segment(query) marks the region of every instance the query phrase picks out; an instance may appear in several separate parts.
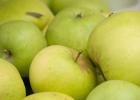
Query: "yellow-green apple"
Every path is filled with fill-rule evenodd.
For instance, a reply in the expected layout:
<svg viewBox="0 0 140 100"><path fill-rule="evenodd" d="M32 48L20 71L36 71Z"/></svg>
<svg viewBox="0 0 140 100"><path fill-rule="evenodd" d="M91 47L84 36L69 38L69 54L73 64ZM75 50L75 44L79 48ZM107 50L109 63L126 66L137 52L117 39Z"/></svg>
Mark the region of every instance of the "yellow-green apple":
<svg viewBox="0 0 140 100"><path fill-rule="evenodd" d="M96 12L96 11L99 12L103 13L104 12L110 12L110 8L109 7L106 3L101 0L52 0L50 6L51 9L55 14L62 10L66 8L73 7L82 7L89 8Z"/></svg>
<svg viewBox="0 0 140 100"><path fill-rule="evenodd" d="M47 47L38 53L33 60L31 65L29 75L31 86L34 92L50 91L54 91L64 93L71 96L77 100L85 100L86 97L93 88L95 87L96 83L96 77L94 68L91 63L87 56L84 55L84 53L76 51L76 50L68 48L63 46L58 45L55 45Z"/></svg>
<svg viewBox="0 0 140 100"><path fill-rule="evenodd" d="M90 34L96 25L105 19L106 18L102 15L98 13L95 13L91 10L79 7L76 7L72 8L68 8L58 13L50 25L49 25L48 29L46 33L46 38L49 46L50 45L62 45L79 50L80 51L85 51L85 50L87 47L87 42Z"/></svg>
<svg viewBox="0 0 140 100"><path fill-rule="evenodd" d="M50 23L53 18L53 15L47 6L40 0L0 0L0 24L6 22L13 20L23 20L32 22L37 25L40 29L42 29Z"/></svg>
<svg viewBox="0 0 140 100"><path fill-rule="evenodd" d="M16 66L20 73L23 77L27 77L28 76L28 72L30 64L33 58L42 48L46 47L46 41L45 37L44 37L42 32L38 29L39 28L30 22L22 21L12 21L5 23L1 25L0 26L0 58L3 58L14 64Z"/></svg>
<svg viewBox="0 0 140 100"><path fill-rule="evenodd" d="M140 44L139 46L140 38L140 11L125 11L123 12L119 12L110 16L97 26L90 36L88 43L88 53L94 63L96 63L97 67L98 65L102 71L104 75L107 80L117 79L122 80L126 80L134 83L138 85L140 85L140 77L139 79L140 73Z"/></svg>
<svg viewBox="0 0 140 100"><path fill-rule="evenodd" d="M138 86L127 81L119 80L112 80L105 82L99 85L94 89L93 90L88 96L86 100L139 100L140 98L140 87L138 87Z"/></svg>
<svg viewBox="0 0 140 100"><path fill-rule="evenodd" d="M0 100L20 100L24 98L26 96L25 87L21 77L18 71L15 66L5 60L1 59L0 60Z"/></svg>
<svg viewBox="0 0 140 100"><path fill-rule="evenodd" d="M73 98L67 95L57 92L39 92L41 93L36 93L28 96L23 99L24 100L75 100Z"/></svg>

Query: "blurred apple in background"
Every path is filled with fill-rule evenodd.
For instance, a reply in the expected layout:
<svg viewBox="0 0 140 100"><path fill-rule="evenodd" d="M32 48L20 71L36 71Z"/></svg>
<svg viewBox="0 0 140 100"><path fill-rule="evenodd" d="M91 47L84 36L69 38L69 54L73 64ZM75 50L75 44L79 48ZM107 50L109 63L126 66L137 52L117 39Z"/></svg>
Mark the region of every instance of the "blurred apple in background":
<svg viewBox="0 0 140 100"><path fill-rule="evenodd" d="M94 89L93 90L89 95L86 100L140 100L140 87L137 86L137 85L130 83L126 81L116 80L112 80L105 82L99 85Z"/></svg>
<svg viewBox="0 0 140 100"><path fill-rule="evenodd" d="M48 45L52 45L57 44L67 46L71 48L77 49L79 51L86 51L87 46L87 42L90 34L93 30L97 24L98 24L105 19L105 16L104 16L99 13L95 13L94 11L84 8L76 7L72 7L74 8L69 8L65 9L58 13L52 22L49 26L47 31L46 33L46 37L48 44Z"/></svg>
<svg viewBox="0 0 140 100"><path fill-rule="evenodd" d="M111 9L114 11L128 10L129 8L129 10L134 9L133 7L137 5L139 0L105 0L103 1L107 2Z"/></svg>
<svg viewBox="0 0 140 100"><path fill-rule="evenodd" d="M106 12L110 12L109 6L104 2L101 0L52 0L50 6L51 9L55 14L62 10L66 8L73 7L80 7L89 8L96 12L102 12L100 13Z"/></svg>
<svg viewBox="0 0 140 100"><path fill-rule="evenodd" d="M12 21L5 23L1 25L0 26L0 58L6 59L7 60L12 63L16 66L20 73L23 77L28 77L28 73L30 64L33 58L42 48L46 47L46 42L45 37L44 37L42 32L38 29L39 28L30 22L22 21Z"/></svg>
<svg viewBox="0 0 140 100"><path fill-rule="evenodd" d="M33 60L33 61L30 68L29 78L30 80L31 86L34 92L53 91L59 92L67 94L71 96L77 100L85 100L85 99L91 90L95 87L96 83L96 78L95 71L94 67L87 56L84 55L84 53L76 51L73 49L68 48L63 46L58 45L54 45L46 48L39 52Z"/></svg>
<svg viewBox="0 0 140 100"><path fill-rule="evenodd" d="M50 23L53 18L53 14L52 13L49 9L42 1L38 0L0 0L0 24L6 22L13 20L23 20L32 22L37 25L40 29L42 29Z"/></svg>
<svg viewBox="0 0 140 100"><path fill-rule="evenodd" d="M67 95L57 92L39 92L41 93L36 93L28 96L23 99L24 100L75 100L73 98Z"/></svg>

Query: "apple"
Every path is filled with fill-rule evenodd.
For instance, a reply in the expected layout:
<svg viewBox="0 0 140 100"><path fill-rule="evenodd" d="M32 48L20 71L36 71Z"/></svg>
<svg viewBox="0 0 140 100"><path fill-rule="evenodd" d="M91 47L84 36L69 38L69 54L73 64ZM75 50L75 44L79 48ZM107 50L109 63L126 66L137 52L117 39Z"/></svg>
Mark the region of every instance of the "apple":
<svg viewBox="0 0 140 100"><path fill-rule="evenodd" d="M140 100L140 87L139 87L136 85L126 81L120 80L111 80L106 82L105 82L99 85L94 89L93 90L89 95L86 100Z"/></svg>
<svg viewBox="0 0 140 100"><path fill-rule="evenodd" d="M22 21L12 21L5 23L1 25L0 26L0 58L6 59L7 60L15 65L19 71L22 77L26 77L28 76L28 72L29 70L30 64L33 58L39 51L45 47L46 47L46 41L45 37L44 37L42 32L38 29L39 28L30 22Z"/></svg>
<svg viewBox="0 0 140 100"><path fill-rule="evenodd" d="M85 8L75 7L73 8L68 8L58 13L52 22L49 26L47 31L46 34L46 38L49 46L50 45L63 45L72 48L77 49L79 51L85 51L87 47L87 42L90 34L93 30L96 25L105 19L106 18L102 15L98 13L94 13L94 11Z"/></svg>
<svg viewBox="0 0 140 100"><path fill-rule="evenodd" d="M0 24L13 20L22 20L32 22L37 25L40 29L42 29L50 23L53 18L53 14L52 13L49 9L42 1L38 0L0 0Z"/></svg>
<svg viewBox="0 0 140 100"><path fill-rule="evenodd" d="M101 0L52 0L50 6L51 10L56 14L60 11L66 8L73 7L83 7L92 9L93 11L102 12L100 13L106 12L110 12L111 11L109 7L106 3Z"/></svg>
<svg viewBox="0 0 140 100"><path fill-rule="evenodd" d="M21 77L18 71L15 66L5 60L1 59L0 60L0 100L20 100L26 96L25 87Z"/></svg>
<svg viewBox="0 0 140 100"><path fill-rule="evenodd" d="M24 100L75 100L73 98L67 95L57 92L39 92L41 93L36 93L28 96L23 99Z"/></svg>
<svg viewBox="0 0 140 100"><path fill-rule="evenodd" d="M88 53L94 63L98 66L99 66L107 81L108 80L125 80L129 81L138 85L140 85L140 77L139 79L140 73L140 44L139 46L140 38L140 11L125 11L123 12L119 12L112 15L99 24L91 34L88 43Z"/></svg>
<svg viewBox="0 0 140 100"><path fill-rule="evenodd" d="M86 97L93 88L95 87L96 83L96 79L95 70L90 61L88 57L81 52L79 52L73 49L68 48L63 46L57 45L54 45L47 47L40 51L35 57L32 62L29 73L29 77L31 85L32 88L34 92L52 91L59 92L66 94L71 96L77 100L85 100Z"/></svg>

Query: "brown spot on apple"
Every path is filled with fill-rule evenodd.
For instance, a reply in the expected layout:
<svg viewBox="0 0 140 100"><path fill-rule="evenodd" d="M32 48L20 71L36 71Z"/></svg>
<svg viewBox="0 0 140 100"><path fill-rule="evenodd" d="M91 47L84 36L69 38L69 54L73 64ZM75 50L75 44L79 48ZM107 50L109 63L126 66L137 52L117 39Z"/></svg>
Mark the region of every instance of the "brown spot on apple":
<svg viewBox="0 0 140 100"><path fill-rule="evenodd" d="M35 18L39 18L38 19L42 17L43 15L37 12L26 12L26 14Z"/></svg>

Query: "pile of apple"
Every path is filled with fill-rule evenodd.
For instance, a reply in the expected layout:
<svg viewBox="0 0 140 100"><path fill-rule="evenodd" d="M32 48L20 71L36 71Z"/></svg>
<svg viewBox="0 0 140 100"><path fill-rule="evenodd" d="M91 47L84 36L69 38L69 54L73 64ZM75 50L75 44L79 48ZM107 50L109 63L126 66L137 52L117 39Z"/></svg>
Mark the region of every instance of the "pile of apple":
<svg viewBox="0 0 140 100"><path fill-rule="evenodd" d="M0 0L0 100L140 100L140 11L132 11L112 12L106 3L100 0Z"/></svg>

